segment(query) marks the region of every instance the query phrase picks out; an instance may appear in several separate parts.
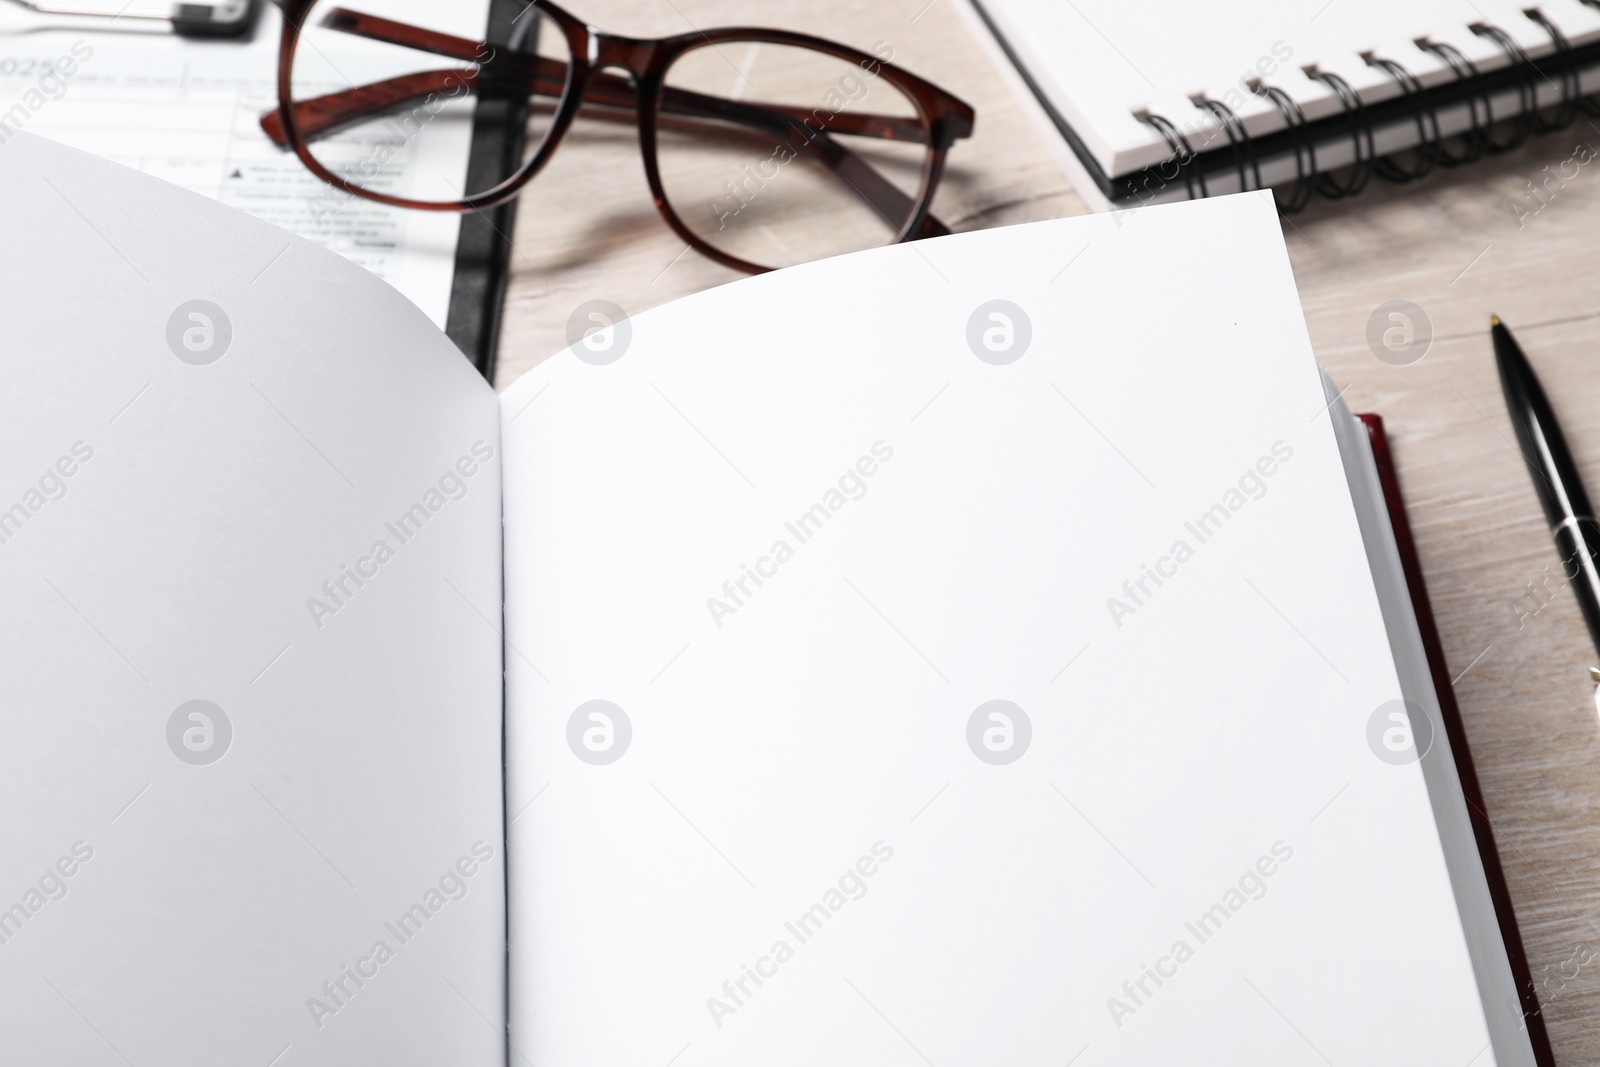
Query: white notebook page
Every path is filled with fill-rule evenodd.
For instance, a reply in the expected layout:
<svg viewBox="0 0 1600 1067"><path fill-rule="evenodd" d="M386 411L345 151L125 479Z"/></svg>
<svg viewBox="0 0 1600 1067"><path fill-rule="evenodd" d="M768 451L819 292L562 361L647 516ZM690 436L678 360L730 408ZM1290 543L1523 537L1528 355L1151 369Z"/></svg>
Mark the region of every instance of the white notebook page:
<svg viewBox="0 0 1600 1067"><path fill-rule="evenodd" d="M969 234L865 253L731 284L639 315L612 363L560 353L505 393L512 1043L527 1062L723 1064L1080 1063L1524 1063L1515 1049L1493 1049L1419 766L1388 764L1368 746L1370 719L1400 688L1271 201L1261 194ZM1021 359L997 366L968 346L969 315L992 299L1023 308L1032 337Z"/></svg>
<svg viewBox="0 0 1600 1067"><path fill-rule="evenodd" d="M4 387L0 392L0 806L0 1059L9 1064L502 1064L504 906L501 838L498 417L494 393L422 313L364 270L270 226L176 187L27 134L0 145L0 291L6 293ZM174 314L195 299L211 302L207 323Z"/></svg>

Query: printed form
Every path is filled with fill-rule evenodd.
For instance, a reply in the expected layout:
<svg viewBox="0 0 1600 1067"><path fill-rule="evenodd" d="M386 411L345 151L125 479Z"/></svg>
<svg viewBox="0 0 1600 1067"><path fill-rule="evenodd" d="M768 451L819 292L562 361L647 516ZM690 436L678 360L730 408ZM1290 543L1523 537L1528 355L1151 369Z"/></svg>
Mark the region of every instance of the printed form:
<svg viewBox="0 0 1600 1067"><path fill-rule="evenodd" d="M144 31L129 19L44 17L22 9L0 13L0 142L22 129L123 164L216 199L337 252L391 284L443 328L447 316L460 218L455 213L404 210L345 195L310 173L293 153L273 145L259 127L259 114L276 105L276 74L281 21L277 9L268 3L249 42L186 39ZM430 172L448 165L465 180L471 130L465 122L436 123L404 143L394 134L389 142L399 187L425 152ZM366 132L344 135L365 137L375 151L384 135ZM360 59L354 56L340 68L359 77Z"/></svg>

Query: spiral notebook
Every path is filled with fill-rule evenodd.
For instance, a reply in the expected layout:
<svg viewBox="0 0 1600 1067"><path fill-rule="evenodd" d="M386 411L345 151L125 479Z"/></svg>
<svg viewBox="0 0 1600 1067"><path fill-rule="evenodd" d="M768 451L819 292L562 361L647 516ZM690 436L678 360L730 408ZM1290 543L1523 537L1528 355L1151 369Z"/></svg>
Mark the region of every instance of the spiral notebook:
<svg viewBox="0 0 1600 1067"><path fill-rule="evenodd" d="M1064 167L1092 205L1117 208L1276 186L1281 210L1299 210L1316 194L1337 198L1358 193L1373 177L1402 182L1512 148L1536 133L1562 128L1600 108L1584 95L1600 89L1600 5L1591 0L1541 0L1535 5L1494 0L1315 0L1289 6L1269 0L1213 0L1127 4L1111 0L972 0L982 39L996 43L1004 66L1065 142Z"/></svg>

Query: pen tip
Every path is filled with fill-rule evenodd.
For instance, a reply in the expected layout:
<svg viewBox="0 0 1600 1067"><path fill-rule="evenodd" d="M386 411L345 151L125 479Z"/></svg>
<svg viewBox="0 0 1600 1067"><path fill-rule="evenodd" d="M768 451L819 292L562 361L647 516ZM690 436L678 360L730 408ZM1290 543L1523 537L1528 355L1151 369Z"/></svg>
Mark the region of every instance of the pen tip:
<svg viewBox="0 0 1600 1067"><path fill-rule="evenodd" d="M1491 328L1501 325L1501 321L1497 315L1491 314L1489 320Z"/></svg>

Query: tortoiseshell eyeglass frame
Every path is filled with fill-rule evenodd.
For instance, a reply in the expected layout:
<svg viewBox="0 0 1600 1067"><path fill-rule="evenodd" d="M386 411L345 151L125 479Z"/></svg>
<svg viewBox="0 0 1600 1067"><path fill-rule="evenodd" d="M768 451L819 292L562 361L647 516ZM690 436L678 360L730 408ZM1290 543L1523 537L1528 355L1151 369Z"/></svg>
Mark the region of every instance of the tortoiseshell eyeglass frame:
<svg viewBox="0 0 1600 1067"><path fill-rule="evenodd" d="M689 245L722 265L755 274L772 268L735 257L708 243L675 213L663 187L656 152L658 130L716 123L719 135L746 126L750 135L782 138L796 154L826 168L842 184L841 194L859 197L883 218L896 243L949 233L929 211L952 143L971 134L975 111L965 102L932 84L873 55L832 41L780 30L725 28L655 39L638 39L601 32L547 0L521 0L564 36L569 62L441 33L314 0L275 0L284 15L278 70L278 107L261 115L261 127L278 146L290 148L313 174L346 193L393 206L431 211L482 211L514 199L551 158L580 109L588 116L637 124L648 186L663 220ZM463 88L483 98L532 100L537 97L556 99L550 124L523 164L493 188L452 201L422 201L393 196L352 183L319 162L309 145L311 139L434 94L457 95ZM857 66L900 90L917 111L913 118L720 98L664 84L671 64L696 48L761 42L811 50ZM303 24L313 14L324 27L470 64L403 75L306 99L294 99L292 73ZM842 142L841 135L926 145L917 193L906 194Z"/></svg>

